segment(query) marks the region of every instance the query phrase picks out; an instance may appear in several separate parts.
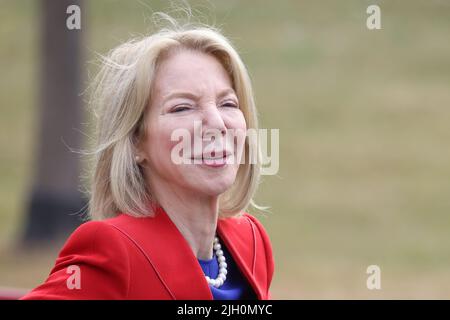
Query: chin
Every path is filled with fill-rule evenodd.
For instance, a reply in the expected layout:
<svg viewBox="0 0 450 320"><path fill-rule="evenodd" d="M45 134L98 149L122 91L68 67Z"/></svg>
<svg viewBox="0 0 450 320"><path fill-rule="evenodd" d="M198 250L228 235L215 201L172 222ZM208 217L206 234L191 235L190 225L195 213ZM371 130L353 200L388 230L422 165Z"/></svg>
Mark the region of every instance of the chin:
<svg viewBox="0 0 450 320"><path fill-rule="evenodd" d="M196 189L200 192L207 195L212 196L219 196L219 195L224 193L232 186L233 182L234 181L207 181L206 183L202 184L200 183L196 185Z"/></svg>

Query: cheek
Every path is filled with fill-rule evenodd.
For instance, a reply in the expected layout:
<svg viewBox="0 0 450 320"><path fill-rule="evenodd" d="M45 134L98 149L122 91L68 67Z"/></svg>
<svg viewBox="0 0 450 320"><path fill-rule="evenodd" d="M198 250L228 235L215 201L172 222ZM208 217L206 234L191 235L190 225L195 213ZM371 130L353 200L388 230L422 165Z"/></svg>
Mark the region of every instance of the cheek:
<svg viewBox="0 0 450 320"><path fill-rule="evenodd" d="M246 128L246 121L242 111L238 110L235 111L230 113L223 116L224 121L228 129L238 129L245 130Z"/></svg>
<svg viewBox="0 0 450 320"><path fill-rule="evenodd" d="M144 151L148 160L150 169L158 171L167 161L167 153L170 151L171 145L175 143L171 141L171 133L167 127L161 126L158 124L154 124L149 128L147 137L145 141L144 147ZM170 158L170 152L169 155Z"/></svg>
<svg viewBox="0 0 450 320"><path fill-rule="evenodd" d="M149 138L147 144L148 155L154 168L169 167L176 164L172 160L172 150L178 150L180 145L182 145L183 138L180 137L180 131L192 135L193 133L193 122L182 119L175 119L162 119L156 124L154 124L149 134ZM175 140L171 140L173 136Z"/></svg>
<svg viewBox="0 0 450 320"><path fill-rule="evenodd" d="M232 117L229 117L226 121L227 128L230 130L234 130L234 135L235 133L236 137L233 142L233 140L228 140L227 143L233 143L236 150L242 152L245 142L245 137L247 128L245 119L242 113L243 112L237 112L239 113L235 113Z"/></svg>

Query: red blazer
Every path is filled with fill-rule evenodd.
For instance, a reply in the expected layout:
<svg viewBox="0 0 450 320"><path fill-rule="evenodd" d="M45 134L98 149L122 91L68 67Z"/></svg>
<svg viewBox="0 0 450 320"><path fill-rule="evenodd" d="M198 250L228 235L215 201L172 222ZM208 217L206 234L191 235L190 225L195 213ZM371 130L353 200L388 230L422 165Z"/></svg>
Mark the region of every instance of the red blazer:
<svg viewBox="0 0 450 320"><path fill-rule="evenodd" d="M135 218L125 214L101 221L91 221L83 224L70 236L60 253L54 267L45 283L36 288L21 299L187 299L209 300L213 298L203 272L191 248L164 210L159 207L154 218ZM274 263L270 241L261 223L254 217L246 213L242 217L218 219L217 233L259 299L270 299L269 289L274 271ZM79 288L66 285L74 282L74 265L79 267Z"/></svg>

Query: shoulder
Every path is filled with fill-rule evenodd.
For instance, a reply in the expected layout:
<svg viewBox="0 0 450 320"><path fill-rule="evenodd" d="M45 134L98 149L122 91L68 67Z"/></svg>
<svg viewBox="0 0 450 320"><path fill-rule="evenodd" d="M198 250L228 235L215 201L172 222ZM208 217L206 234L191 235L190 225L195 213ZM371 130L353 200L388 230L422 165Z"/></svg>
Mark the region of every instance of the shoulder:
<svg viewBox="0 0 450 320"><path fill-rule="evenodd" d="M89 221L84 223L80 226L70 235L63 248L60 255L64 255L68 250L83 251L99 252L98 249L102 249L100 252L108 254L107 248L113 248L117 253L121 248L120 243L124 242L125 238L114 226L110 224L108 220L104 220L102 221Z"/></svg>
<svg viewBox="0 0 450 320"><path fill-rule="evenodd" d="M235 217L220 219L220 224L226 228L229 232L233 231L247 237L251 236L256 233L266 242L270 244L270 240L267 232L265 228L261 222L253 215L249 213L245 212L242 215Z"/></svg>
<svg viewBox="0 0 450 320"><path fill-rule="evenodd" d="M45 282L26 295L23 299L122 299L127 298L130 279L130 260L125 237L111 225L104 221L90 221L83 224L76 229L67 240L59 254L54 266Z"/></svg>
<svg viewBox="0 0 450 320"><path fill-rule="evenodd" d="M267 232L265 228L261 222L254 216L248 213L244 213L242 217L242 218L246 218L252 226L254 226L260 234L260 235L266 239L263 239L269 241L269 237Z"/></svg>
<svg viewBox="0 0 450 320"><path fill-rule="evenodd" d="M265 228L261 222L252 214L245 212L241 215L236 217L221 219L220 224L223 231L225 232L237 242L242 244L241 249L244 250L244 247L253 242L253 250L257 257L264 257L262 261L260 259L258 263L265 263L269 284L271 280L274 270L274 259L271 241Z"/></svg>

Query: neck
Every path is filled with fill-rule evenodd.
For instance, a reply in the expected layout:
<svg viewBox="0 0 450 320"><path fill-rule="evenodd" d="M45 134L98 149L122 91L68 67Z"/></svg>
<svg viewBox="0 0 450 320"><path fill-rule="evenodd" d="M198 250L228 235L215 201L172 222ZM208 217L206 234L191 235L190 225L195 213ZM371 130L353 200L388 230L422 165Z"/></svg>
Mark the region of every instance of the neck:
<svg viewBox="0 0 450 320"><path fill-rule="evenodd" d="M197 259L207 260L212 259L213 243L217 225L219 196L202 196L158 182L158 187L155 195L160 206L165 210L167 214L187 241Z"/></svg>

